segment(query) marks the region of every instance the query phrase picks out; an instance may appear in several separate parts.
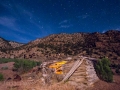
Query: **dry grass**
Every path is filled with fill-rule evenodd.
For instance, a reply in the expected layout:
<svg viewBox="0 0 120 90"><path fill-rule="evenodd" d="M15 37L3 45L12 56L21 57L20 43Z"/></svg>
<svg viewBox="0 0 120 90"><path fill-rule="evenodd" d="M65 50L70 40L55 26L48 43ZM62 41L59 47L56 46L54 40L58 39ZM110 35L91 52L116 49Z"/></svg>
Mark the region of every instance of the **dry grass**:
<svg viewBox="0 0 120 90"><path fill-rule="evenodd" d="M39 85L38 87L38 85L34 86L29 86L28 88L28 86L21 89L24 90L76 90L75 87L68 84L52 84L54 85L46 86L47 85L43 86Z"/></svg>
<svg viewBox="0 0 120 90"><path fill-rule="evenodd" d="M34 83L27 85L28 84L24 85L15 85L9 86L11 85L8 86L4 84L4 86L1 82L0 86L0 90L76 90L75 86L69 85L71 84L63 83L58 84L56 83L52 85L42 85L41 82L37 81L39 82L32 84Z"/></svg>
<svg viewBox="0 0 120 90"><path fill-rule="evenodd" d="M89 90L120 90L120 76L118 75L114 75L114 82L112 83L108 83L104 81L100 80L99 81L95 83L93 87L86 89Z"/></svg>
<svg viewBox="0 0 120 90"><path fill-rule="evenodd" d="M48 87L49 88L41 89L42 90L75 90L75 87L68 84L55 84Z"/></svg>

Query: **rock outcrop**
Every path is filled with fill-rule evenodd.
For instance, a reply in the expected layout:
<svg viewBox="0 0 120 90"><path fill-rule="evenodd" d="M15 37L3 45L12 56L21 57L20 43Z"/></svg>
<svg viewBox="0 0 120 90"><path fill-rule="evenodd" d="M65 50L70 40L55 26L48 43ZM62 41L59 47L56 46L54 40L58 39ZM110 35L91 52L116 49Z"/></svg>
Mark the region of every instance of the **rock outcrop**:
<svg viewBox="0 0 120 90"><path fill-rule="evenodd" d="M23 46L21 45L25 45L24 44L12 41L9 41L4 39L0 37L0 50L4 51L18 47Z"/></svg>
<svg viewBox="0 0 120 90"><path fill-rule="evenodd" d="M24 44L12 41L9 41L9 43L12 47L13 48L19 47L23 45L24 45Z"/></svg>

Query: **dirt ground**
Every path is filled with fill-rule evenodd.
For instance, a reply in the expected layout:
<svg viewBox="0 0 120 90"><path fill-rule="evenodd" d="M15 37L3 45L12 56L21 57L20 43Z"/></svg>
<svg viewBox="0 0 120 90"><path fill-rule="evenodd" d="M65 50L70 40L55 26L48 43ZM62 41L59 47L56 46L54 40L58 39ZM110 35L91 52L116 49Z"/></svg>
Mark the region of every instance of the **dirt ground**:
<svg viewBox="0 0 120 90"><path fill-rule="evenodd" d="M13 66L14 62L8 62L10 63L6 63L0 64L0 73L2 73L4 77L4 80L5 80L10 77L11 77L16 73L12 71ZM0 90L8 90L6 86L4 85L4 81L2 81L0 83ZM3 67L7 67L7 69L2 69Z"/></svg>
<svg viewBox="0 0 120 90"><path fill-rule="evenodd" d="M0 64L0 73L2 73L5 79L6 79L13 76L16 72L13 72L12 70L14 62L8 62L10 63L6 63ZM6 69L1 69L5 67L6 67L8 68Z"/></svg>
<svg viewBox="0 0 120 90"><path fill-rule="evenodd" d="M114 79L113 83L108 83L104 81L100 80L93 85L93 87L86 89L89 90L120 90L120 75L114 75L113 79L114 77Z"/></svg>
<svg viewBox="0 0 120 90"><path fill-rule="evenodd" d="M113 83L108 83L104 81L100 80L93 85L91 86L93 87L90 87L86 90L120 90L120 75L116 75L116 73L113 78L114 78L114 79ZM10 63L0 64L0 74L1 72L3 74L5 78L12 77L13 74L14 76L15 72L12 71L13 66L14 62L8 62ZM19 86L21 87L17 86L13 89L16 90L32 90L34 86L34 88L38 88L33 90L53 90L54 87L54 90L60 90L62 89L57 89L62 87L59 87L58 86L60 85L56 86L57 85L52 86L52 88L50 87L48 87L52 89L47 89L47 87L43 89L42 89L40 84L38 83L30 85L29 85L23 89L23 86ZM7 87L4 83L3 81L1 82L0 83L0 90L1 90L13 90L9 88L9 89ZM72 89L70 86L70 85L65 86L67 85L62 85L62 86L63 89L64 87L66 88L62 90L76 90L77 89ZM7 65L8 69L4 70L1 69L2 67L6 67Z"/></svg>
<svg viewBox="0 0 120 90"><path fill-rule="evenodd" d="M112 83L108 83L101 80L100 80L93 85L92 87L86 89L89 90L120 90L120 76L116 75L114 75L114 82ZM28 85L24 87L25 86L19 86L21 87L18 86L17 88L17 86L13 89L18 90L32 90L34 87L34 90L53 90L53 89L56 90L62 90L59 88L61 88L61 87L56 86L56 84L54 88L53 86L47 87L45 87L40 84L40 82L38 82L38 83L30 85ZM10 88L8 89L2 82L0 85L0 90L12 90ZM68 85L67 87L67 89L64 89L63 90L77 90L79 89L74 89L76 88L72 89L68 88L69 87L71 87L71 85ZM62 86L62 89L63 87L64 88L64 85L66 87L66 85L63 84ZM52 87L52 89L50 88Z"/></svg>

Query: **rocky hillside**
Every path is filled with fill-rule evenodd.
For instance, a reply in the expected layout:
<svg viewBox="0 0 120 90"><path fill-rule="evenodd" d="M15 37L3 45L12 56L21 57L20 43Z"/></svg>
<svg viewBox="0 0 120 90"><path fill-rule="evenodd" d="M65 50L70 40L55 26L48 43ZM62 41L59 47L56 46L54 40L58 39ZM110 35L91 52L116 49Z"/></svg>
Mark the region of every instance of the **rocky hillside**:
<svg viewBox="0 0 120 90"><path fill-rule="evenodd" d="M24 44L12 41L9 41L9 43L12 47L13 48L19 47L23 45L24 45Z"/></svg>
<svg viewBox="0 0 120 90"><path fill-rule="evenodd" d="M42 56L45 60L45 58L49 59L60 58L64 57L68 55L76 55L80 54L81 55L85 55L97 58L104 57L104 56L108 57L112 60L120 60L120 47L119 49L120 43L120 31L111 30L104 33L97 33L99 32L91 33L82 33L64 34L66 33L59 34L55 34L48 36L44 38L39 39L32 41L27 44L23 45L20 47L16 48L13 50L8 50L4 52L1 52L1 57L5 57L7 58L11 56L11 55L15 58L42 58Z"/></svg>
<svg viewBox="0 0 120 90"><path fill-rule="evenodd" d="M7 50L14 48L19 47L23 45L24 44L12 41L9 41L4 39L0 37L0 49L1 51L4 50L2 51Z"/></svg>
<svg viewBox="0 0 120 90"><path fill-rule="evenodd" d="M8 49L12 48L12 47L7 40L4 39L0 37L0 50L4 49Z"/></svg>

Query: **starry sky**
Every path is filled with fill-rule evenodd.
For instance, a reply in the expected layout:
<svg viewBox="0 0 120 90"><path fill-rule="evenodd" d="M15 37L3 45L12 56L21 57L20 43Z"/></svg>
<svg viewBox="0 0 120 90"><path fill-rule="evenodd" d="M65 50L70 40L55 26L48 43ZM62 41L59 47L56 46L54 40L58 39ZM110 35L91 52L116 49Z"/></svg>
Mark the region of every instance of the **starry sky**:
<svg viewBox="0 0 120 90"><path fill-rule="evenodd" d="M86 32L98 32L103 33L108 30L120 30L120 0L0 0L0 37L2 37L8 40L17 41L17 42L26 43L32 40L34 40L38 38L42 38L51 34L64 33Z"/></svg>

